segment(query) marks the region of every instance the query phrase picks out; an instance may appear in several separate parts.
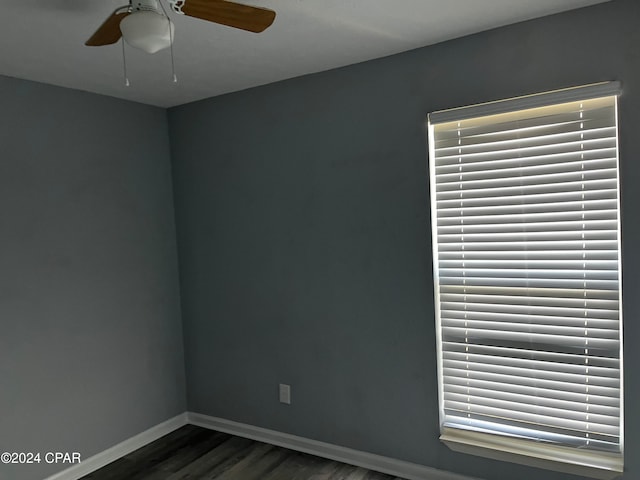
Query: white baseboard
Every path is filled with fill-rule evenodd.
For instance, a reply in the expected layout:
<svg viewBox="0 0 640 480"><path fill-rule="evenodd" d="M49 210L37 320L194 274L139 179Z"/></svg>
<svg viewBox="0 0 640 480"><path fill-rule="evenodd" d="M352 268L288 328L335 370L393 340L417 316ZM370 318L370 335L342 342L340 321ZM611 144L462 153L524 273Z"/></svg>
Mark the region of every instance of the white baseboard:
<svg viewBox="0 0 640 480"><path fill-rule="evenodd" d="M411 480L475 480L473 478L413 463L343 447L263 428L191 412L185 412L126 440L71 467L49 477L44 480L77 480L187 424L191 424L270 444L369 469Z"/></svg>
<svg viewBox="0 0 640 480"><path fill-rule="evenodd" d="M175 430L187 424L187 413L185 412L153 427L89 458L63 471L46 478L45 480L77 480L86 475L150 443Z"/></svg>
<svg viewBox="0 0 640 480"><path fill-rule="evenodd" d="M314 440L236 422L220 418L208 416L188 411L188 423L206 428L247 438L274 445L365 468L411 480L474 480L473 478L417 464L338 446Z"/></svg>

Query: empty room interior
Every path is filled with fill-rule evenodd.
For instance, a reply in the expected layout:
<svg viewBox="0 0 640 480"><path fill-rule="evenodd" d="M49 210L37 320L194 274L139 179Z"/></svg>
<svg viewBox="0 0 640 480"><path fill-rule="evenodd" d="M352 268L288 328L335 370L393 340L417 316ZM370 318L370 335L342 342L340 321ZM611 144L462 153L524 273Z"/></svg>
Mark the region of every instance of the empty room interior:
<svg viewBox="0 0 640 480"><path fill-rule="evenodd" d="M119 2L56 0L0 1L0 453L0 480L78 480L82 478L149 480L219 478L186 473L159 457L143 472L97 477L98 470L181 428L245 438L361 468L352 475L298 474L298 480L375 479L374 472L409 480L640 479L639 349L640 303L634 272L640 268L640 228L634 216L640 205L640 3L636 0L484 0L372 2L252 0L270 23L260 34L200 14L213 4L225 15L230 2L211 0L166 1L154 6L171 36L153 55L132 44L124 25L139 14L134 3L112 14ZM118 16L117 41L95 46L84 45L105 19ZM269 479L294 478L282 465L272 465ZM513 202L526 217L509 214ZM499 222L491 211L508 212Z"/></svg>

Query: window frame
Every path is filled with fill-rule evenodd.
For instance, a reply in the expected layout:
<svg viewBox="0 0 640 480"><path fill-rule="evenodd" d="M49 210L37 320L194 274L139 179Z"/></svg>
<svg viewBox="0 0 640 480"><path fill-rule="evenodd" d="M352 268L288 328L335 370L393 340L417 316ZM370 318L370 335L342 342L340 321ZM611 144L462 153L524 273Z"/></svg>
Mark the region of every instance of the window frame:
<svg viewBox="0 0 640 480"><path fill-rule="evenodd" d="M433 112L428 115L429 169L434 283L434 303L437 333L438 385L440 427L441 433L440 440L451 449L455 451L504 461L607 480L618 476L624 471L624 410L622 344L622 301L619 306L620 352L620 453L598 452L594 461L593 450L582 450L578 448L545 444L491 433L477 432L444 426L443 373L443 351L441 342L440 305L438 286L439 282L437 217L434 124L458 121L497 114L609 96L619 96L621 92L621 83L616 81L599 83L469 106ZM620 230L621 223L619 172L619 141L616 145L617 194L619 299L622 297L621 241ZM616 99L616 130L618 113Z"/></svg>

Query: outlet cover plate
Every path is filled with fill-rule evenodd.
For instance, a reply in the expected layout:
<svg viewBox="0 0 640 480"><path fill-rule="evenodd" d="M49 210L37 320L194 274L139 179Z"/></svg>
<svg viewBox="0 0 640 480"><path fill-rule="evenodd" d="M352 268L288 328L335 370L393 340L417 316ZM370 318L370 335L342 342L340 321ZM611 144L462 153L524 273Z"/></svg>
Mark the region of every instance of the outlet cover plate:
<svg viewBox="0 0 640 480"><path fill-rule="evenodd" d="M279 384L279 401L282 403L287 404L291 404L291 389L290 385L284 384Z"/></svg>

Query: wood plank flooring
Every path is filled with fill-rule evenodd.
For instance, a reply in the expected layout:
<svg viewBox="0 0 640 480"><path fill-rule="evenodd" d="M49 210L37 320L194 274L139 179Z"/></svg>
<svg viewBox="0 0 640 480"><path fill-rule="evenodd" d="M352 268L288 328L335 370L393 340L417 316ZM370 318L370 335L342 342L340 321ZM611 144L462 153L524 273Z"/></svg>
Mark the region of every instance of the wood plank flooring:
<svg viewBox="0 0 640 480"><path fill-rule="evenodd" d="M82 478L81 480L403 480L392 476L247 439L191 425L187 425Z"/></svg>

